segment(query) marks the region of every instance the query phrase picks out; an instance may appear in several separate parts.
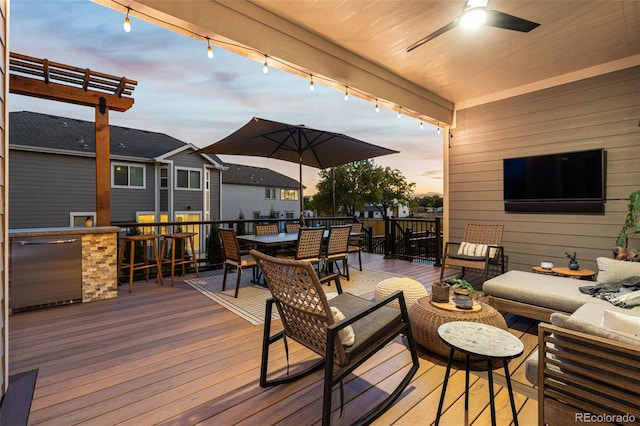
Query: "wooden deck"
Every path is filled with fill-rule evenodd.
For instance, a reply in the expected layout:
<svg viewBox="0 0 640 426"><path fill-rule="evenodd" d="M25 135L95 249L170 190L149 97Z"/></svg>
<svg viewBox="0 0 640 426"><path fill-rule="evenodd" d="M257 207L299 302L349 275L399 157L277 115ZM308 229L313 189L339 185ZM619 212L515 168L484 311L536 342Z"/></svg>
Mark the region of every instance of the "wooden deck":
<svg viewBox="0 0 640 426"><path fill-rule="evenodd" d="M123 285L116 299L85 304L70 305L16 314L10 317L9 361L11 375L32 370L39 370L29 420L29 424L66 425L74 424L105 425L125 424L204 425L308 425L320 422L322 389L321 372L294 383L263 390L258 384L262 326L254 326L179 281L171 288L167 282L162 286L155 283L136 283L131 295ZM347 425L372 403L396 384L395 380L410 361L400 342L394 342L367 364L345 386L345 409L340 419L336 389L334 423ZM373 424L379 425L428 425L434 422L447 361L422 350L420 371L393 407ZM524 361L537 343L537 323L523 318L507 316L510 331L524 342L526 353L510 362L520 425L537 425L537 404L534 390L524 377ZM439 276L439 268L363 253L363 267L412 276L427 285ZM441 425L464 425L464 371L455 369L450 379ZM487 376L479 372L471 375L469 424L477 426L490 424ZM512 421L506 388L495 386L498 424L507 426ZM309 352L295 346L290 349L295 360L305 359ZM274 360L283 366L282 352ZM497 384L505 383L503 377L497 377Z"/></svg>

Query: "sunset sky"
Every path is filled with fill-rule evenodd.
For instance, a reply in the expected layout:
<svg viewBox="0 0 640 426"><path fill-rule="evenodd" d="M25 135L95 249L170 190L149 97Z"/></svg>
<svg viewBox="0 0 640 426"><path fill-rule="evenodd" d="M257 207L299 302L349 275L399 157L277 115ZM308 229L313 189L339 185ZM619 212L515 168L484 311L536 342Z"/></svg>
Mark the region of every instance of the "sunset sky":
<svg viewBox="0 0 640 426"><path fill-rule="evenodd" d="M408 117L397 118L397 112L382 108L377 114L372 103L351 96L348 102L343 99L345 94L316 82L314 91L309 91L309 81L272 67L266 75L262 71L262 64L216 47L214 59L207 58L206 41L190 38L131 17L132 29L130 33L123 32L124 15L86 0L12 0L10 10L10 51L137 80L138 84L133 93L134 106L124 113L110 112L110 124L163 133L201 148L218 141L248 122L253 116L341 133L401 152L375 159L375 164L400 170L409 182L416 182L415 193L442 192L442 136L436 134L436 128L426 123L420 130L418 120ZM9 95L9 111L31 111L93 121L94 109L16 95ZM266 167L298 179L298 166L278 160L221 155L223 161ZM314 194L319 170L305 167L303 171L303 183L307 188L305 194Z"/></svg>

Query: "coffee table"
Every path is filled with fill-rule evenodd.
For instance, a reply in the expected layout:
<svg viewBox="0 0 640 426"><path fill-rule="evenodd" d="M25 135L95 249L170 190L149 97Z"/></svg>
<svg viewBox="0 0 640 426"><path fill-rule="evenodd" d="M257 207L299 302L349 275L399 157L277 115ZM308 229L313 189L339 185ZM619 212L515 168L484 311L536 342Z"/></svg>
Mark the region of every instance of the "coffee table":
<svg viewBox="0 0 640 426"><path fill-rule="evenodd" d="M467 321L488 324L506 330L507 326L505 319L496 309L485 303L476 300L474 309L468 310L447 307L441 304L431 302L431 296L426 296L419 299L408 308L408 312L411 324L412 333L415 339L419 344L433 353L445 357L449 354L449 347L438 337L438 328L443 324L456 321ZM463 354L455 353L456 359L464 359Z"/></svg>
<svg viewBox="0 0 640 426"><path fill-rule="evenodd" d="M520 340L507 331L487 324L463 321L444 323L438 329L439 338L450 347L450 351L436 418L435 425L439 423L454 354L457 350L465 355L465 418L468 419L469 377L470 356L478 357L486 361L492 425L496 425L495 401L493 387L493 370L492 365L494 360L501 360L503 364L513 417L514 425L518 426L517 414L508 367L508 360L520 356L523 352L524 346Z"/></svg>

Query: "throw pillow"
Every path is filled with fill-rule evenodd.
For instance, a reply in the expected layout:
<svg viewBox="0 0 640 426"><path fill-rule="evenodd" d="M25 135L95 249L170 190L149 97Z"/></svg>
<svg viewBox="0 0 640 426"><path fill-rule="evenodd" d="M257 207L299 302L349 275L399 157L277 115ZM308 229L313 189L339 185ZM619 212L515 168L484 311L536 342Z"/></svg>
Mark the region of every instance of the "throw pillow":
<svg viewBox="0 0 640 426"><path fill-rule="evenodd" d="M550 317L550 322L554 325L572 330L589 334L599 337L603 337L609 339L628 344L639 345L640 341L632 336L615 331L606 329L597 325L588 322L573 318L565 314L559 313L553 313Z"/></svg>
<svg viewBox="0 0 640 426"><path fill-rule="evenodd" d="M623 333L640 340L640 317L633 316L618 312L607 310L603 311L602 323L602 327L615 332Z"/></svg>
<svg viewBox="0 0 640 426"><path fill-rule="evenodd" d="M489 257L493 259L497 254L497 249L493 247L489 248L487 244L474 243L464 242L463 240L460 244L457 254L462 255L472 256L479 257L484 257L487 252L488 247L489 249Z"/></svg>
<svg viewBox="0 0 640 426"><path fill-rule="evenodd" d="M597 283L611 283L621 281L626 278L633 276L640 276L640 262L632 262L624 261L603 257L599 257L596 259L598 267Z"/></svg>
<svg viewBox="0 0 640 426"><path fill-rule="evenodd" d="M338 332L338 335L340 339L341 344L345 346L351 346L355 341L355 334L352 326L349 325L343 329ZM344 314L336 307L331 307L332 316L335 322L338 322L346 318L345 317Z"/></svg>

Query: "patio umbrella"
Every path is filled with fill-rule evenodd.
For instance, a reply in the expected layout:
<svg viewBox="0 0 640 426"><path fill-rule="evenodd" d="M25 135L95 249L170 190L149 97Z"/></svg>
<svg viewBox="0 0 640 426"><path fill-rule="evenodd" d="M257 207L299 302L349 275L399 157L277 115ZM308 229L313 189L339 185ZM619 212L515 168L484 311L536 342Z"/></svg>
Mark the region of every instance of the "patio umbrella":
<svg viewBox="0 0 640 426"><path fill-rule="evenodd" d="M323 169L366 159L399 152L362 141L343 134L310 128L303 125L294 125L253 117L248 123L230 135L215 143L195 152L199 153L244 155L278 159L299 164L300 186L300 211L302 216L303 205L302 165Z"/></svg>

